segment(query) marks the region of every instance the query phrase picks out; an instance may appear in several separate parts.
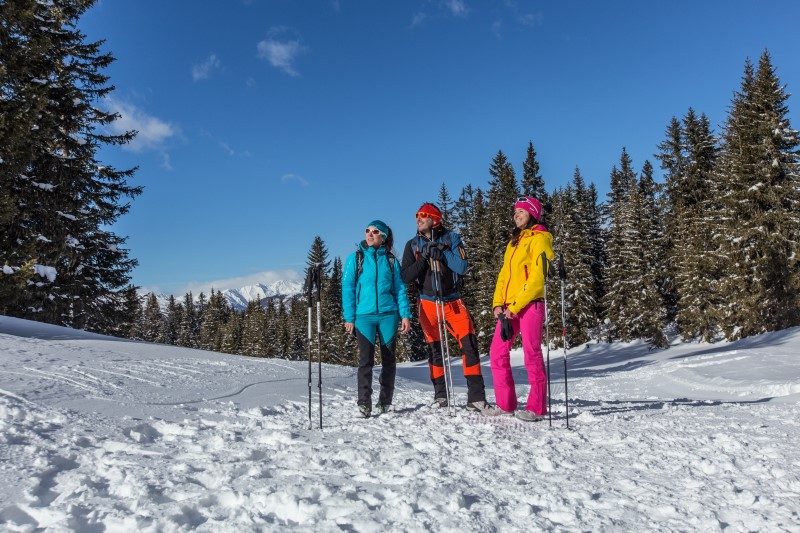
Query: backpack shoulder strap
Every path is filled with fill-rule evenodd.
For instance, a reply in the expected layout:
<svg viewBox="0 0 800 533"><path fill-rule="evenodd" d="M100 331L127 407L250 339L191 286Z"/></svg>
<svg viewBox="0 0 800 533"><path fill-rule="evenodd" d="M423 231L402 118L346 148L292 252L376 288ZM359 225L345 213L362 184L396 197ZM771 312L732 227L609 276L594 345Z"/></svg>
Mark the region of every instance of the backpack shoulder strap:
<svg viewBox="0 0 800 533"><path fill-rule="evenodd" d="M356 265L355 280L355 284L357 285L359 277L363 270L364 254L363 250L359 247L356 251Z"/></svg>

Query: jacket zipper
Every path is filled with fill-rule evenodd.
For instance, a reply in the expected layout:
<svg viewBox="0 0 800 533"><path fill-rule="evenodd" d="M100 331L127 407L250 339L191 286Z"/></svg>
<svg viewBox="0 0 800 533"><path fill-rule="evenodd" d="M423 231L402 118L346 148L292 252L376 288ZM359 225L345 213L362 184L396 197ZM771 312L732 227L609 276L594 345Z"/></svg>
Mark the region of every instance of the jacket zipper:
<svg viewBox="0 0 800 533"><path fill-rule="evenodd" d="M512 268L512 261L517 249L521 243L518 242L512 253L512 255L509 259L509 270L508 279L505 291L504 302L506 305L508 302L508 289L510 284L511 278Z"/></svg>
<svg viewBox="0 0 800 533"><path fill-rule="evenodd" d="M376 271L375 282L376 307L376 314L379 314L379 305L378 282L379 273L378 262L378 256L377 251L374 253Z"/></svg>

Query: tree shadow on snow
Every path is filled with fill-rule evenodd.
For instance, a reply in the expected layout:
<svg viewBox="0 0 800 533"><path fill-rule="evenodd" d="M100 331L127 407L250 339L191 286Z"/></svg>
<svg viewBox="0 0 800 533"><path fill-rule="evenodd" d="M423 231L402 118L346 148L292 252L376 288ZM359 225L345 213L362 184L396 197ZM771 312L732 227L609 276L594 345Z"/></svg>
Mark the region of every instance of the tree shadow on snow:
<svg viewBox="0 0 800 533"><path fill-rule="evenodd" d="M700 400L685 398L678 398L670 400L592 400L570 399L569 403L571 407L575 407L594 416L600 416L635 412L640 411L661 411L667 406L700 407L711 407L725 405L750 405L770 402L774 397L766 397L755 400L728 401L718 400ZM563 401L554 401L554 403L563 405Z"/></svg>
<svg viewBox="0 0 800 533"><path fill-rule="evenodd" d="M796 327L779 331L757 335L729 343L721 343L718 345L710 345L705 349L677 355L670 359L682 359L696 356L732 352L744 349L763 348L784 345L791 341L797 334L800 329Z"/></svg>

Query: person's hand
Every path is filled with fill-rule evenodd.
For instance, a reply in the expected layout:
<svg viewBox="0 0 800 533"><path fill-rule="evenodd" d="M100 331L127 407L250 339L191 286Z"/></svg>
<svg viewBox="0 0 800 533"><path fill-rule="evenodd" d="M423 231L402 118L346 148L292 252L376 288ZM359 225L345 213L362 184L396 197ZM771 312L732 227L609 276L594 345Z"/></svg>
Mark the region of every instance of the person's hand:
<svg viewBox="0 0 800 533"><path fill-rule="evenodd" d="M503 313L503 308L500 306L498 306L493 308L493 312L494 316L496 319Z"/></svg>
<svg viewBox="0 0 800 533"><path fill-rule="evenodd" d="M506 317L506 318L510 319L514 317L514 313L511 312L510 309L506 308L503 313Z"/></svg>
<svg viewBox="0 0 800 533"><path fill-rule="evenodd" d="M402 334L405 334L409 332L411 328L410 320L407 318L403 318L401 321L400 329L399 329Z"/></svg>
<svg viewBox="0 0 800 533"><path fill-rule="evenodd" d="M430 251L431 243L429 242L424 245L420 251L420 257L423 261L427 262L430 258Z"/></svg>
<svg viewBox="0 0 800 533"><path fill-rule="evenodd" d="M431 244L429 247L428 254L430 258L435 261L440 261L442 258L442 249L438 245Z"/></svg>
<svg viewBox="0 0 800 533"><path fill-rule="evenodd" d="M344 325L344 327L346 331L348 334L352 334L354 329L354 323L350 322L345 322Z"/></svg>

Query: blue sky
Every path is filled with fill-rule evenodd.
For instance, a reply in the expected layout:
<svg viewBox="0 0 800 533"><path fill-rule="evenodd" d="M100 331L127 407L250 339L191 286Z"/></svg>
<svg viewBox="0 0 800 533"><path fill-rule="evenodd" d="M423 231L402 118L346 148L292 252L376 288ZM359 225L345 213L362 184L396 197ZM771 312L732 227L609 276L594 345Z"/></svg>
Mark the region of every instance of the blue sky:
<svg viewBox="0 0 800 533"><path fill-rule="evenodd" d="M421 202L434 199L443 181L455 197L468 182L485 188L491 158L501 148L520 172L529 139L535 144L548 190L569 181L575 166L606 195L609 171L625 145L638 167L655 152L671 115L683 115L689 106L707 114L718 131L740 77L746 56L754 60L768 47L780 76L790 92L800 87L796 24L800 17L800 3L792 1L561 2L448 0L354 1L233 0L200 2L185 0L102 0L81 19L80 27L91 39L101 39L118 60L107 70L116 89L106 105L124 115L117 126L141 131L133 145L103 149L101 160L120 167L140 166L133 182L146 188L114 230L129 237L129 249L140 262L133 281L147 290L181 293L188 289L229 288L301 275L313 235L320 234L334 257L352 252L368 221L379 217L392 226L401 243L414 234L414 212ZM800 126L796 98L789 99L793 127Z"/></svg>

